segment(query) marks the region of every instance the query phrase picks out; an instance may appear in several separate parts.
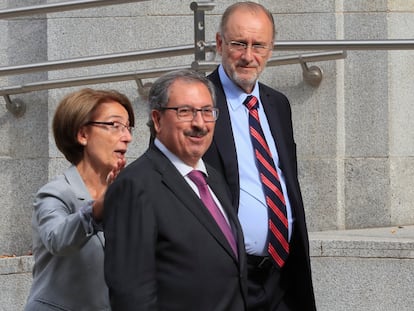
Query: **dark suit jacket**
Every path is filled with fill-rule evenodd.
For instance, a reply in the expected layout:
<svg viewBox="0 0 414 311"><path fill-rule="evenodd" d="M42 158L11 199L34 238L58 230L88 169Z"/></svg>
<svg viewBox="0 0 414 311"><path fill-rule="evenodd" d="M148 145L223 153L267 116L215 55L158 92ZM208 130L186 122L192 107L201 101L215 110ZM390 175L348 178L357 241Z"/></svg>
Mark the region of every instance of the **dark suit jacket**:
<svg viewBox="0 0 414 311"><path fill-rule="evenodd" d="M293 234L290 244L290 253L288 261L281 273L281 280L280 284L287 294L286 298L295 309L300 311L315 310L314 296L311 275L309 255L309 245L303 204L297 174L297 167L296 146L293 135L290 104L287 98L281 93L276 91L265 85L259 83L260 96L278 152L281 169L284 173L293 214L295 218ZM237 211L239 204L239 195L240 187L237 158L227 104L224 91L219 76L217 68L208 78L216 85L216 102L220 114L216 124L213 142L203 159L223 174L231 190L233 205ZM276 292L275 299L281 299Z"/></svg>
<svg viewBox="0 0 414 311"><path fill-rule="evenodd" d="M215 170L208 166L209 184L225 209L236 234L239 248L239 260L236 259L225 237L199 198L169 160L152 143L148 150L138 159L125 168L107 191L105 202L104 232L106 240L105 255L105 276L110 292L111 305L114 311L143 310L175 310L236 311L245 310L246 280L247 276L242 232L235 212L232 208L225 181Z"/></svg>

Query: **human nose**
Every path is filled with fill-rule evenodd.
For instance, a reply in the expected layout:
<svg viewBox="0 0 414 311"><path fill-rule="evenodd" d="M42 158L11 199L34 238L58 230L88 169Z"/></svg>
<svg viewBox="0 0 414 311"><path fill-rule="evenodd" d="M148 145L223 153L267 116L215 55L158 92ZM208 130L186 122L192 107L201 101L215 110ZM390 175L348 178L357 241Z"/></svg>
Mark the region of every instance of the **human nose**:
<svg viewBox="0 0 414 311"><path fill-rule="evenodd" d="M202 109L193 109L193 117L192 122L195 123L204 123L204 118L202 113Z"/></svg>
<svg viewBox="0 0 414 311"><path fill-rule="evenodd" d="M126 129L122 131L122 135L121 137L122 141L127 142L125 143L130 143L132 140L132 135L131 131L125 128Z"/></svg>
<svg viewBox="0 0 414 311"><path fill-rule="evenodd" d="M242 58L246 60L252 60L253 56L253 49L252 45L246 45L246 46L242 52Z"/></svg>

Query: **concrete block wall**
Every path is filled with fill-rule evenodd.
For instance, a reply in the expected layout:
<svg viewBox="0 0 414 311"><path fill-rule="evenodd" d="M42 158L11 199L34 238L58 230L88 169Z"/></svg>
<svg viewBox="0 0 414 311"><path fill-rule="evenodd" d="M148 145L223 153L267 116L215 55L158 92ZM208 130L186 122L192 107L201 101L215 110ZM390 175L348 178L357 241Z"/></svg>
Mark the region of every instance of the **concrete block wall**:
<svg viewBox="0 0 414 311"><path fill-rule="evenodd" d="M32 256L17 256L19 257L0 258L0 311L14 311L23 310L30 288L32 281L32 276L31 271L34 261Z"/></svg>
<svg viewBox="0 0 414 311"><path fill-rule="evenodd" d="M41 183L48 182L47 169L49 159L48 148L49 144L47 118L48 113L47 100L47 91L11 96L11 99L23 100L27 104L28 108L24 116L20 118L16 118L5 109L5 101L1 100L0 111L0 169L0 214L0 255L21 255L28 254L31 249L31 232L30 223L32 198ZM31 17L12 20L2 20L0 24L2 31L0 36L2 44L1 66L7 66L47 61L47 47L46 43L47 31L47 21L45 16ZM18 85L47 79L47 73L33 73L25 75L2 77L0 81L1 86ZM24 6L39 3L39 1L19 1L13 1L14 6ZM1 8L8 7L8 1L1 1Z"/></svg>
<svg viewBox="0 0 414 311"><path fill-rule="evenodd" d="M414 176L414 125L413 120L414 51L349 51L346 60L320 62L316 64L323 69L324 79L318 88L303 83L301 65L294 65L266 68L262 81L285 93L291 101L299 161L299 171L309 230L313 232L342 229L357 229L414 224L412 180ZM193 13L190 8L190 0L149 1L90 9L40 15L0 21L0 66L35 63L39 62L188 44L193 42ZM24 100L28 109L23 117L17 119L6 110L4 100L0 98L0 210L0 255L15 255L19 257L1 260L0 278L10 285L1 285L0 306L15 300L14 295L23 296L13 288L30 284L29 269L15 271L8 266L28 267L31 257L25 257L31 250L31 203L38 188L68 165L56 148L50 130L50 123L59 99L74 88L65 88L17 95L10 98ZM368 1L352 0L294 0L288 1L258 0L273 12L277 28L277 40L330 40L409 39L414 37L414 6L411 1L379 0ZM106 73L191 64L193 56L151 60L37 73L0 78L0 87L47 80ZM143 99L139 97L135 81L91 86L98 88L115 88L127 94L133 102L138 125L128 155L130 162L145 150L148 142L147 111ZM313 252L314 272L316 279L317 293L324 293L318 302L322 307L326 301L334 303L325 293L329 291L326 281L335 266L340 265L343 273L370 277L362 271L372 265L366 260L352 268L345 267L349 261L346 255L328 259ZM217 1L213 11L206 12L206 39L213 42L220 17L225 8L235 0ZM0 9L46 3L61 2L61 0L0 0ZM392 266L393 260L378 259L374 265ZM276 51L273 55L300 54L301 51ZM409 268L413 265L412 260L407 262ZM383 310L373 308L363 310Z"/></svg>

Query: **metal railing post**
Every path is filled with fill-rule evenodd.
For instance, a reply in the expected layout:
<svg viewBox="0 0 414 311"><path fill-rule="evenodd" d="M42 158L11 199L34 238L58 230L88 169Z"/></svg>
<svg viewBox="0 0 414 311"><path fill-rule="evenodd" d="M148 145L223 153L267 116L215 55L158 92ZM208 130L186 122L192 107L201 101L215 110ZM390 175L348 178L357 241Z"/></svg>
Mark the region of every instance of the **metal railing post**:
<svg viewBox="0 0 414 311"><path fill-rule="evenodd" d="M216 4L213 2L191 2L190 7L194 12L194 46L195 62L202 61L206 60L206 53L205 48L206 44L205 39L205 10L212 10Z"/></svg>

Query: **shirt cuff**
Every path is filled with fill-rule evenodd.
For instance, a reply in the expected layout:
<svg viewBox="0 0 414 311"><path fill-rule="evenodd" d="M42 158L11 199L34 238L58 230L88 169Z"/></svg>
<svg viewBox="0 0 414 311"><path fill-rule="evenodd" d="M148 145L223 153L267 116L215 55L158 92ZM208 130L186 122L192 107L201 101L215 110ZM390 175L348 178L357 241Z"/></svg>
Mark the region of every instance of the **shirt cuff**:
<svg viewBox="0 0 414 311"><path fill-rule="evenodd" d="M92 208L94 201L95 200L91 200L86 202L86 205L82 206L79 211L81 221L82 225L83 226L87 236L91 236L99 231L103 231L102 222L96 222L93 217L92 212Z"/></svg>

